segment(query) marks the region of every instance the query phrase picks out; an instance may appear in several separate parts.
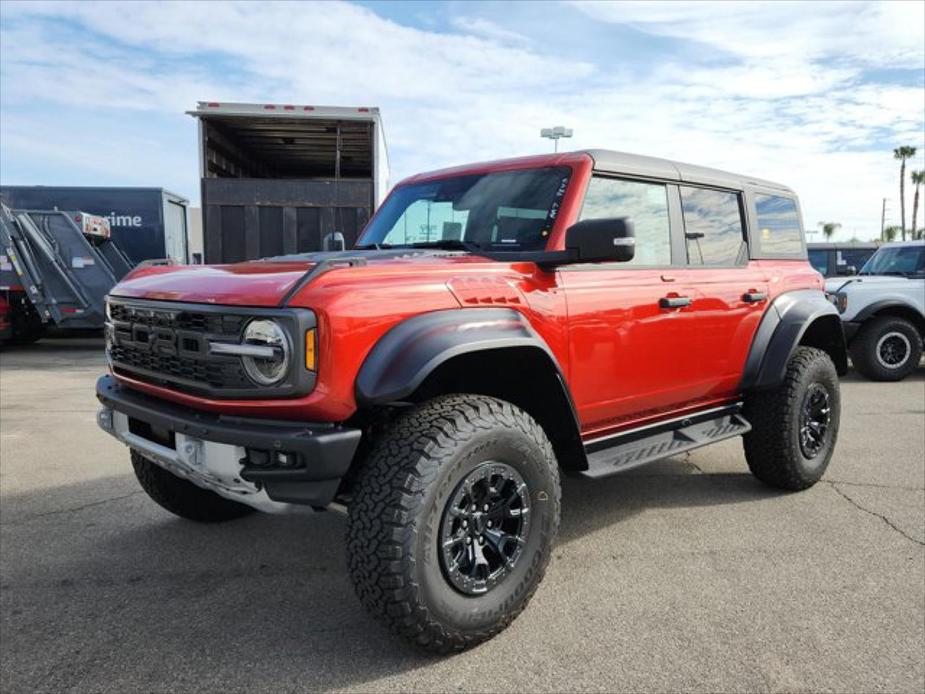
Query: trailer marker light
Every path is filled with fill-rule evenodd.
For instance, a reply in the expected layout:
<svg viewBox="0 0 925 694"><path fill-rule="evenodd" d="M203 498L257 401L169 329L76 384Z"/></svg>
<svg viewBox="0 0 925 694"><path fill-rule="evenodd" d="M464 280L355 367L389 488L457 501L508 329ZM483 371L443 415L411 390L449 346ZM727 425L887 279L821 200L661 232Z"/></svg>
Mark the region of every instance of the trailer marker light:
<svg viewBox="0 0 925 694"><path fill-rule="evenodd" d="M316 371L316 330L313 328L306 331L305 338L305 368L311 371Z"/></svg>
<svg viewBox="0 0 925 694"><path fill-rule="evenodd" d="M285 105L283 108L288 111L292 111L296 108L294 106L290 105Z"/></svg>
<svg viewBox="0 0 925 694"><path fill-rule="evenodd" d="M305 111L314 111L315 109L315 107L311 106L304 106L303 109Z"/></svg>
<svg viewBox="0 0 925 694"><path fill-rule="evenodd" d="M370 109L366 107L361 107L356 110L359 112L369 112Z"/></svg>
<svg viewBox="0 0 925 694"><path fill-rule="evenodd" d="M271 104L267 104L263 106L265 110L275 110L276 106Z"/></svg>
<svg viewBox="0 0 925 694"><path fill-rule="evenodd" d="M208 104L207 102L207 107L216 108L220 106L221 105L217 102L209 102Z"/></svg>

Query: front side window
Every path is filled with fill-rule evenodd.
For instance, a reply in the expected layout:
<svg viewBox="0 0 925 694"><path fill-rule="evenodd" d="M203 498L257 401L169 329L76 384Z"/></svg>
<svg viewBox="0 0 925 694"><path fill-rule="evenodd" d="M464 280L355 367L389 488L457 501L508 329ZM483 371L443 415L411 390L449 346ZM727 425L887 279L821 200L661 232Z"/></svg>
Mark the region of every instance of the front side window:
<svg viewBox="0 0 925 694"><path fill-rule="evenodd" d="M634 225L636 242L634 259L623 265L671 265L670 232L667 191L665 185L624 180L593 177L585 197L580 219L589 219L630 217Z"/></svg>
<svg viewBox="0 0 925 694"><path fill-rule="evenodd" d="M738 263L745 247L742 218L738 193L701 188L681 186L680 190L685 228L685 233L688 261L689 265L733 265Z"/></svg>
<svg viewBox="0 0 925 694"><path fill-rule="evenodd" d="M803 257L802 231L796 204L793 199L780 196L757 194L755 198L758 231L757 242L761 254L776 255L791 255Z"/></svg>
<svg viewBox="0 0 925 694"><path fill-rule="evenodd" d="M571 169L564 167L550 167L515 171L467 175L399 186L389 197L370 222L357 247L443 246L462 245L473 248L497 251L533 251L544 250L569 180Z"/></svg>

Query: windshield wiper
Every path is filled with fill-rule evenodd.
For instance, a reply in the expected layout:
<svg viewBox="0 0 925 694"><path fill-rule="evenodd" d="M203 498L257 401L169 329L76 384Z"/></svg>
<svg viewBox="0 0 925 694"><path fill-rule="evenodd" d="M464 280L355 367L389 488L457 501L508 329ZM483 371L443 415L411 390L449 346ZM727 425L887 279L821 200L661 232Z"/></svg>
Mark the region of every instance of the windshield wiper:
<svg viewBox="0 0 925 694"><path fill-rule="evenodd" d="M358 245L354 247L357 250L377 250L390 249L394 247L392 244L386 243L372 243L370 244Z"/></svg>

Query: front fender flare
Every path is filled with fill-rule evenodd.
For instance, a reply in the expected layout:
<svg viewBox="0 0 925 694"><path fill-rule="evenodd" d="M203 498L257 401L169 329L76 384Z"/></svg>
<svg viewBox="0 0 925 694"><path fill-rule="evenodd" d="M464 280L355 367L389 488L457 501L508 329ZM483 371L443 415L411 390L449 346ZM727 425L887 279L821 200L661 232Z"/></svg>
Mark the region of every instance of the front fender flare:
<svg viewBox="0 0 925 694"><path fill-rule="evenodd" d="M522 314L512 309L502 308L466 308L429 312L412 317L391 328L376 344L367 356L359 370L355 387L357 401L362 407L403 400L413 393L429 374L449 359L469 352L514 347L530 347L544 351L561 374L557 361L545 341L536 333Z"/></svg>
<svg viewBox="0 0 925 694"><path fill-rule="evenodd" d="M741 391L772 388L783 382L788 362L809 328L821 319L832 326L825 328L833 333L828 336L834 346L833 360L839 374L843 375L847 370L847 355L841 319L836 308L828 301L820 290L796 290L781 294L773 301L764 314L754 337L746 362L740 387Z"/></svg>

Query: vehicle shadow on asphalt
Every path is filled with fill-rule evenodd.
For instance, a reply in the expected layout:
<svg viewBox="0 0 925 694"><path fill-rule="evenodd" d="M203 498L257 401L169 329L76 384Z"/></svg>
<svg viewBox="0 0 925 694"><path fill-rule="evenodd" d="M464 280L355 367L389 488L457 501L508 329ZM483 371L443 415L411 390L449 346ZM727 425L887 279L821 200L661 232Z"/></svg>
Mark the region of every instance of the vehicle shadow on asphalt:
<svg viewBox="0 0 925 694"><path fill-rule="evenodd" d="M8 662L20 662L42 652L44 673L67 662L67 679L17 682L23 686L134 689L200 689L207 666L210 690L251 690L270 687L275 690L353 687L432 664L437 659L414 650L368 617L353 594L344 560L345 515L334 511L287 516L257 514L225 524L202 525L173 518L137 490L131 477L123 476L4 497L2 599ZM705 506L745 502L777 495L747 474L703 474L681 458L661 461L636 472L598 481L564 478L560 544L569 543L651 508ZM50 641L48 635L58 632L66 617L68 637ZM116 651L135 654L129 659L107 657ZM28 669L16 673L14 679L30 677ZM98 500L75 504L75 499Z"/></svg>

